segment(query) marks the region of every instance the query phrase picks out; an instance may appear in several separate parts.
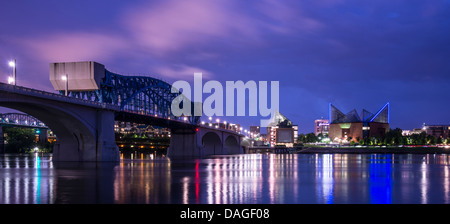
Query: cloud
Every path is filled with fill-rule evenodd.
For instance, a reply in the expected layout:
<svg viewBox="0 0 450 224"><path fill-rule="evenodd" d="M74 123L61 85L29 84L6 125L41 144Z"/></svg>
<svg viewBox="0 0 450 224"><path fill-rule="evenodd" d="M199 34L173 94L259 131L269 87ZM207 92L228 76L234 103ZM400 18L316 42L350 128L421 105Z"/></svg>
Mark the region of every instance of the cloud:
<svg viewBox="0 0 450 224"><path fill-rule="evenodd" d="M230 3L225 1L167 1L157 4L153 3L131 9L124 17L124 25L139 45L155 51L154 53L159 55L179 51L193 45L198 45L217 38L230 38L234 40L241 38L249 38L256 37L256 30L252 24L248 24L248 19L235 11Z"/></svg>
<svg viewBox="0 0 450 224"><path fill-rule="evenodd" d="M157 73L165 77L172 78L183 79L189 77L189 78L193 78L195 72L196 73L201 72L202 74L203 79L207 79L211 77L212 73L211 72L204 69L183 64L172 64L174 65L163 66L155 68L154 69Z"/></svg>
<svg viewBox="0 0 450 224"><path fill-rule="evenodd" d="M27 39L22 39L18 40L25 47L39 56L41 60L50 61L78 61L87 60L106 59L110 58L124 50L129 46L124 40L119 37L101 33L79 32L62 32L50 35L40 36Z"/></svg>
<svg viewBox="0 0 450 224"><path fill-rule="evenodd" d="M305 16L287 5L274 1L268 1L242 4L243 2L218 0L214 1L203 0L183 1L176 1L170 0L158 4L152 3L140 6L129 10L124 16L123 24L140 46L156 51L159 56L180 51L191 48L206 48L211 51L211 44L237 46L247 48L253 46L260 46L267 42L267 34L285 34L300 30L307 31L318 29L323 25L318 21Z"/></svg>

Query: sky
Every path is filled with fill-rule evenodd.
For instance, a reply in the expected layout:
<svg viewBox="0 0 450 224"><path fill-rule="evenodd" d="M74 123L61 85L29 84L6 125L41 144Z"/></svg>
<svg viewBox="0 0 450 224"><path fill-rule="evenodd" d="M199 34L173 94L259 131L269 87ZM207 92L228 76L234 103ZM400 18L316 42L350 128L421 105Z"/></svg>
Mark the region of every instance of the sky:
<svg viewBox="0 0 450 224"><path fill-rule="evenodd" d="M159 78L169 83L179 80L192 81L194 72L202 72L204 81L217 80L225 85L225 81L280 81L279 104L280 112L299 126L299 133L313 132L314 119L328 118L329 102L345 113L355 109L360 112L364 109L374 113L390 102L390 127L405 129L421 128L422 124L450 124L450 0L391 0L387 1L335 0L301 0L289 1L264 0L252 1L228 0L174 0L154 1L134 0L130 1L116 0L1 0L0 5L0 82L7 82L7 78L12 72L7 62L12 59L17 59L17 85L48 91L54 91L49 79L49 63L69 61L95 61L105 65L107 70L125 75L143 75ZM247 126L259 124L260 117L223 117L222 119Z"/></svg>

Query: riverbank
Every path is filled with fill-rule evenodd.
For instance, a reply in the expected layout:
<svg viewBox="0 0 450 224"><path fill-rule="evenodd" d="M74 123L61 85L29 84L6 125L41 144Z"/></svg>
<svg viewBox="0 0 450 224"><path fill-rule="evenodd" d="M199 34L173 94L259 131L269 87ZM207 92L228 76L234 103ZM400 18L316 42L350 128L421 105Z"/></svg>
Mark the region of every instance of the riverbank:
<svg viewBox="0 0 450 224"><path fill-rule="evenodd" d="M375 153L382 154L450 154L450 148L430 147L370 147L342 147L338 148L334 147L305 147L296 151L299 154L322 153L332 153L355 154L371 154Z"/></svg>

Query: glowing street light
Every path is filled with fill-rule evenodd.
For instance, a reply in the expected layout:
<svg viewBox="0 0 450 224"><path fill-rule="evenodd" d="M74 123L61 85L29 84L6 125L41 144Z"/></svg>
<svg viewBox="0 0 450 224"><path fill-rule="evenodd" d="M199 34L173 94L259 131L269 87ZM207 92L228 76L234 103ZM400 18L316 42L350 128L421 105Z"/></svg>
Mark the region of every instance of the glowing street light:
<svg viewBox="0 0 450 224"><path fill-rule="evenodd" d="M9 63L9 66L13 68L13 77L11 78L12 79L8 78L8 82L10 85L13 81L14 85L16 85L16 60L14 59L15 60L9 61L8 65Z"/></svg>
<svg viewBox="0 0 450 224"><path fill-rule="evenodd" d="M11 76L9 76L8 79L8 84L13 84L14 82L14 78Z"/></svg>
<svg viewBox="0 0 450 224"><path fill-rule="evenodd" d="M65 96L69 95L68 94L68 74L64 75L60 78L64 81L65 81L65 85L66 83L65 88Z"/></svg>

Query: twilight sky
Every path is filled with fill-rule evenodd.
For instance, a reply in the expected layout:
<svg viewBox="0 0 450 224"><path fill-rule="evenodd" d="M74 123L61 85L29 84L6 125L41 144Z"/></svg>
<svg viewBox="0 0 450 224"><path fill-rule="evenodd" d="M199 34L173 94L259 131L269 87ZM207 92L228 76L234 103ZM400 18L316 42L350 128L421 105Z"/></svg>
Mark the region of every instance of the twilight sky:
<svg viewBox="0 0 450 224"><path fill-rule="evenodd" d="M193 81L193 72L203 72L204 80L218 80L225 86L225 81L280 81L280 111L299 126L299 133L312 132L315 118L328 118L328 103L332 103L345 113L353 109L360 112L363 108L375 113L388 101L391 107L391 128L411 129L421 127L422 123L435 124L450 124L450 0L392 0L380 1L342 0L249 1L231 0L176 0L153 1L135 0L131 1L115 0L19 0L1 0L0 5L0 82L6 82L11 70L7 62L14 57L17 61L18 85L49 91L53 91L49 78L48 64L52 62L93 60L105 65L108 70L125 75L147 75L162 79L170 83L179 80ZM260 117L235 117L223 119L248 125L258 125Z"/></svg>

